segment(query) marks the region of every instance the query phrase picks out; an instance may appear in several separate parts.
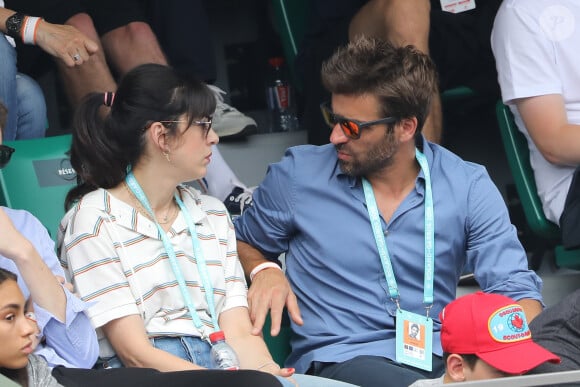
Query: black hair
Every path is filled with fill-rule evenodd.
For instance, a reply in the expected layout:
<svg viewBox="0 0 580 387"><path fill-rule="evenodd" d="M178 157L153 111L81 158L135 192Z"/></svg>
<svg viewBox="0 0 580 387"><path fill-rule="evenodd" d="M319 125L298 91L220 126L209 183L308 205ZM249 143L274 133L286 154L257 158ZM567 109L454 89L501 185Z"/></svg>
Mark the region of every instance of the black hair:
<svg viewBox="0 0 580 387"><path fill-rule="evenodd" d="M82 101L75 114L70 154L72 166L76 171L79 184L68 192L65 202L66 210L77 200L85 194L98 188L112 188L122 182L126 175L128 167L136 163L143 154L145 144L144 132L152 123L160 121L178 121L184 114L190 125L196 119L210 116L215 112L216 100L212 91L201 81L181 76L173 69L167 66L155 64L143 64L129 71L121 80L113 100L109 97L108 102L112 102L110 108L106 107L103 102L107 102L106 94L100 93L90 93ZM177 132L177 123L163 123L169 130L169 134L175 136Z"/></svg>
<svg viewBox="0 0 580 387"><path fill-rule="evenodd" d="M0 283L1 285L4 281L9 280L17 281L17 275L12 272L2 268L0 268Z"/></svg>
<svg viewBox="0 0 580 387"><path fill-rule="evenodd" d="M18 369L11 369L0 367L0 373L10 379L24 387L28 387L28 377L26 367ZM8 280L17 281L17 275L10 271L0 268L0 284L1 284Z"/></svg>

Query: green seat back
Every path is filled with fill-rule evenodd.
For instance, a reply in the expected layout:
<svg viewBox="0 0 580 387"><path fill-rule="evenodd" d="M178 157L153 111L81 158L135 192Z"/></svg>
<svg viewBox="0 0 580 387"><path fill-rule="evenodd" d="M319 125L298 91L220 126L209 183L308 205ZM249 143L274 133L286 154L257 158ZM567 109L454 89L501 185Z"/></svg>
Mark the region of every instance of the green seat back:
<svg viewBox="0 0 580 387"><path fill-rule="evenodd" d="M459 86L454 88L445 90L441 93L441 99L443 103L448 103L456 101L465 99L476 96L478 94L474 90L469 87L465 86Z"/></svg>
<svg viewBox="0 0 580 387"><path fill-rule="evenodd" d="M39 219L48 230L52 238L56 240L59 223L64 214L64 199L70 188L76 184L76 175L66 154L70 147L71 139L70 135L59 136L28 140L19 140L4 143L7 145L13 147L15 151L9 164L0 171L0 204L10 208L27 210Z"/></svg>
<svg viewBox="0 0 580 387"><path fill-rule="evenodd" d="M534 234L553 243L555 262L558 266L574 269L580 269L580 250L565 250L560 244L561 233L558 226L546 219L541 202L538 196L535 180L529 158L529 150L527 140L517 127L510 109L499 100L496 106L496 114L504 147L517 190L524 212L527 223Z"/></svg>
<svg viewBox="0 0 580 387"><path fill-rule="evenodd" d="M274 21L280 36L282 45L288 68L292 78L293 83L299 90L301 86L299 79L295 73L294 62L298 52L299 45L305 34L306 30L309 9L308 0L272 0L272 4L274 13Z"/></svg>
<svg viewBox="0 0 580 387"><path fill-rule="evenodd" d="M270 315L268 314L262 331L263 337L274 360L280 367L284 367L284 363L291 351L290 341L291 333L291 328L289 318L287 313L284 313L280 331L277 337L272 337L270 334L270 330L271 324Z"/></svg>
<svg viewBox="0 0 580 387"><path fill-rule="evenodd" d="M526 138L519 130L514 121L513 116L509 108L499 101L496 106L496 114L504 147L520 200L522 204L527 223L532 231L537 235L546 239L558 239L560 236L559 228L553 223L546 219L543 211L542 204L537 193L537 189L533 172L529 159L529 150Z"/></svg>

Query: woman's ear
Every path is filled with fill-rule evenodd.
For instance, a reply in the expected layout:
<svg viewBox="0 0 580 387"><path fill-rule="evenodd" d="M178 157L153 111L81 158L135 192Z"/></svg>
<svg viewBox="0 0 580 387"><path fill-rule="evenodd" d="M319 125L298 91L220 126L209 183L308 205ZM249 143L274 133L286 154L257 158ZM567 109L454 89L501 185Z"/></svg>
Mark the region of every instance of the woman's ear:
<svg viewBox="0 0 580 387"><path fill-rule="evenodd" d="M150 127L148 131L150 140L151 140L152 144L163 152L170 152L169 146L168 130L164 125L159 122L154 122Z"/></svg>
<svg viewBox="0 0 580 387"><path fill-rule="evenodd" d="M468 366L464 361L461 355L457 354L450 354L447 359L446 368L446 373L449 378L451 382L460 382L466 380L465 376L464 367Z"/></svg>

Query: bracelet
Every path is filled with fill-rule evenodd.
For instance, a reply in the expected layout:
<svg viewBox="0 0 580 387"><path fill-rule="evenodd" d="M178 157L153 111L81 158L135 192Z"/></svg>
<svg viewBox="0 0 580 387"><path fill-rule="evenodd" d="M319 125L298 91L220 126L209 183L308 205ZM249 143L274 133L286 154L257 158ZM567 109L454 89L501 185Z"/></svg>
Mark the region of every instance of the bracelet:
<svg viewBox="0 0 580 387"><path fill-rule="evenodd" d="M39 17L35 17L27 16L25 19L23 28L22 29L22 39L23 43L35 45L36 43L36 35L37 29L39 24L42 19Z"/></svg>
<svg viewBox="0 0 580 387"><path fill-rule="evenodd" d="M261 370L261 369L266 367L270 365L274 365L278 368L276 369L280 369L280 367L277 363L272 360L265 363L256 368L256 370Z"/></svg>
<svg viewBox="0 0 580 387"><path fill-rule="evenodd" d="M250 277L250 281L252 281L256 274L265 269L271 268L275 268L279 270L282 270L280 266L277 264L273 262L265 262L256 266L251 272L249 276Z"/></svg>

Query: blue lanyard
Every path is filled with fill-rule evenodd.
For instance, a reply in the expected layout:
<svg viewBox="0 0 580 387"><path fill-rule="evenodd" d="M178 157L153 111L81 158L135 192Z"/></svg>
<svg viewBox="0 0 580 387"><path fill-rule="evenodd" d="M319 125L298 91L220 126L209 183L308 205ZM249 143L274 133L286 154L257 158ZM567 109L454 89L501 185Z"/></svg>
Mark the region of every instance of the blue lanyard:
<svg viewBox="0 0 580 387"><path fill-rule="evenodd" d="M174 248L166 233L156 220L152 209L144 192L134 176L132 172L128 172L125 180L130 190L150 214L157 227L160 236L169 259L172 270L177 280L181 294L189 311L194 324L204 339L208 339L208 335L205 334L204 326L194 306L189 292L187 288L183 274L178 264ZM191 236L195 258L205 294L206 300L212 320L214 330L218 332L219 328L213 294L213 289L201 246L197 236L195 225L187 209L177 193L176 192L174 197L186 221Z"/></svg>
<svg viewBox="0 0 580 387"><path fill-rule="evenodd" d="M425 261L424 288L424 293L423 302L427 310L427 316L433 303L434 260L434 216L432 190L429 167L425 155L416 149L415 154L418 162L424 174L425 182L425 213L424 217ZM362 183L369 216L380 257L391 299L400 307L399 302L400 296L391 261L381 224L379 213L372 187L368 180L363 178Z"/></svg>

